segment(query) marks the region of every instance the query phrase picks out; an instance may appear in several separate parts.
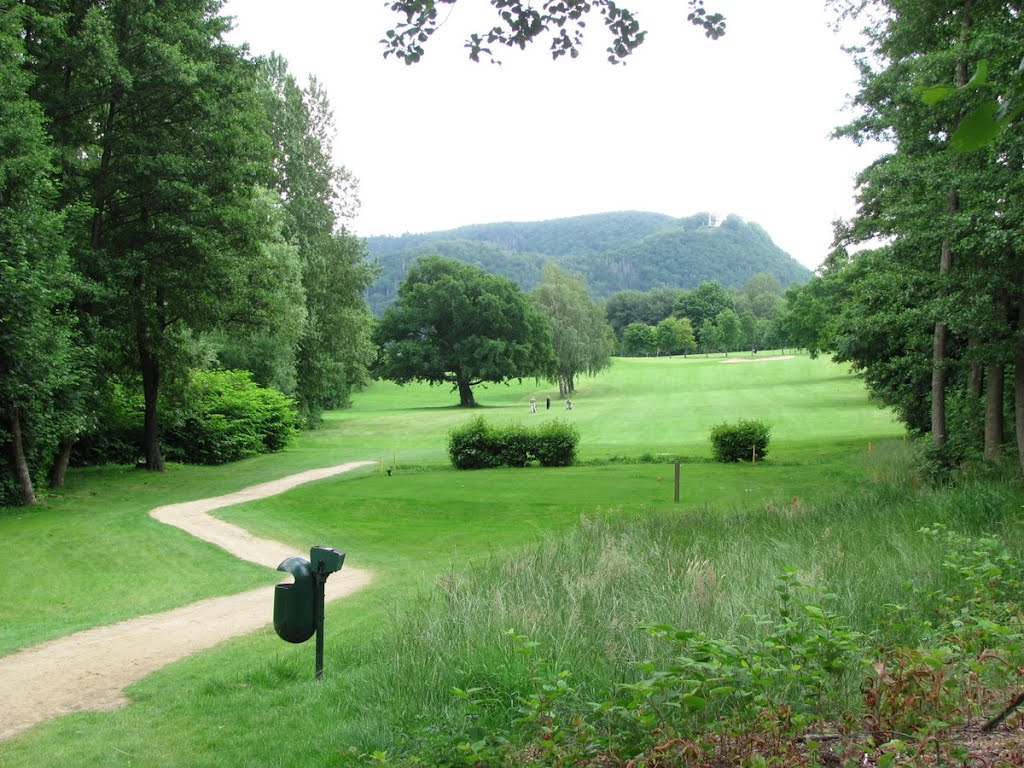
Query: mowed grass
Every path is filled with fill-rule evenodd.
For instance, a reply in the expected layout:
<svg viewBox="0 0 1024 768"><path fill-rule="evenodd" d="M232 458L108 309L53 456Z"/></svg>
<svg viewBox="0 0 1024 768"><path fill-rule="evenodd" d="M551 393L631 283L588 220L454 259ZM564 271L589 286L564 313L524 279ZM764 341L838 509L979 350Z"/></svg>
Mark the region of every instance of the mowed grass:
<svg viewBox="0 0 1024 768"><path fill-rule="evenodd" d="M37 509L0 509L0 540L4 549L0 569L0 654L73 631L274 582L276 574L227 556L221 550L149 519L147 511L157 505L218 495L309 468L367 459L399 467L393 478L362 470L357 475L318 483L267 503L223 513L265 535L279 537L303 552L315 541L349 548L353 562L376 566L407 557L410 563L422 562L415 526L388 526L404 505L430 529L461 528L463 521L484 520L507 530L505 540L481 523L443 541L470 538L438 560L505 545L514 546L541 532L570 525L580 514L599 507L642 510L672 502L672 458L705 459L711 455L706 434L714 423L737 418L762 418L774 427L768 462L752 468L685 463L680 494L683 504L721 507L782 500L836 490L858 481L869 445L901 432L888 413L868 403L861 383L834 363L804 358L724 365L722 357L619 359L599 377L581 380L572 413L555 396L551 411L529 414L528 397L558 393L532 380L477 389L479 408L467 414L449 388L378 383L356 396L353 408L329 414L324 429L303 435L288 451L219 467L172 466L161 476L118 466L71 471L66 488ZM657 465L583 466L555 472L533 468L484 474L454 473L447 466L446 436L451 427L479 414L498 422L570 419L581 431L580 457L584 462L647 456L667 463ZM336 500L337 491L363 476L354 495ZM278 513L289 504L310 512L306 517ZM40 556L57 552L55 567L40 568ZM427 511L440 508L448 517L434 524Z"/></svg>
<svg viewBox="0 0 1024 768"><path fill-rule="evenodd" d="M803 356L780 360L746 354L736 357L619 358L598 377L581 379L571 413L557 397L557 388L531 381L478 388L475 395L481 408L473 412L502 423L556 418L570 420L581 429L580 457L583 461L647 455L710 457L708 434L712 425L740 418L758 418L772 425L772 459L778 461L814 461L881 438L903 434L888 412L868 404L862 383L839 364ZM310 437L309 447L353 441L363 444L366 452L390 464L396 457L400 464L445 463L446 432L469 417L447 387L406 386L378 383L357 397L353 408L331 414L325 429ZM539 414L530 414L528 402L531 395L538 396ZM544 396L553 396L551 411L544 409ZM751 362L725 363L727 359L745 359Z"/></svg>
<svg viewBox="0 0 1024 768"><path fill-rule="evenodd" d="M276 765L333 764L341 760L337 737L323 744L324 721L304 722L286 712L297 700L319 702L344 731L364 745L389 722L366 712L367 702L345 699L395 694L380 687L380 658L396 616L431 592L435 580L448 571L499 558L564 530L597 510L624 520L666 511L709 518L740 509L797 510L813 498L841 494L871 478L880 448L889 450L902 432L887 414L868 402L860 382L826 360L797 359L723 365L720 358L621 360L599 378L582 380L571 414L556 398L549 413L529 414L528 399L551 391L531 381L477 391L481 408L467 414L447 389L376 384L357 396L351 410L330 414L324 429L305 435L287 452L217 468L173 467L162 477L124 469L75 471L65 492L40 509L0 511L0 541L4 541L0 581L0 653L76 630L278 580L279 574L247 564L150 519L146 512L157 504L215 495L304 469L358 459L378 460L396 469L390 478L377 468L305 486L281 496L217 512L257 533L295 544L297 554L320 542L347 550L350 564L373 568L378 578L365 593L331 606L328 645L330 686L310 685L311 648L287 646L268 629L162 671L134 689L140 703L116 713L74 715L43 725L0 747L0 763L15 765ZM580 429L583 467L455 472L447 466L445 435L452 426L478 414L499 421L570 418ZM773 426L768 462L727 467L707 462L710 425L740 417L763 419ZM683 457L681 504L673 504L672 459ZM56 553L61 567L39 567L40 559ZM289 756L278 755L275 738L288 744ZM281 723L299 730L283 738ZM654 463L623 463L644 457ZM361 679L371 688L352 688Z"/></svg>

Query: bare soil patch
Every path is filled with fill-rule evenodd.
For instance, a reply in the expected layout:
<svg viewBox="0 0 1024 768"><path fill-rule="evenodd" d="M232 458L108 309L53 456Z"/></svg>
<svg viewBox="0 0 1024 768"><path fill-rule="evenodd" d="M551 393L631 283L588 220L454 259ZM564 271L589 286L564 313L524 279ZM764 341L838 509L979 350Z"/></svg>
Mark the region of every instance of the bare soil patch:
<svg viewBox="0 0 1024 768"><path fill-rule="evenodd" d="M249 633L270 623L273 600L273 585L238 594L204 600L174 609L88 630L43 643L0 658L0 689L9 693L0 712L0 740L8 739L40 722L75 711L111 710L129 703L123 689L152 672L172 662L214 646L230 638ZM275 569L282 560L300 553L280 542L259 538L239 527L209 516L208 511L281 493L298 485L346 472L373 462L354 462L297 474L254 486L224 496L156 508L150 512L153 518L217 545L237 557ZM326 600L342 598L369 584L370 571L346 567L326 582Z"/></svg>

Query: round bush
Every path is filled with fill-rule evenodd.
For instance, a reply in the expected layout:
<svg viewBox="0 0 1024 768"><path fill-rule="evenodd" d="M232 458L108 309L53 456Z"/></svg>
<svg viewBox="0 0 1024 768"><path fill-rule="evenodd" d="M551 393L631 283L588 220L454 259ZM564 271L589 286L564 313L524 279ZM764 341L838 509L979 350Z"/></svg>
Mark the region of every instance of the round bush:
<svg viewBox="0 0 1024 768"><path fill-rule="evenodd" d="M722 423L712 428L710 435L714 459L721 462L732 462L761 460L766 456L769 439L770 427L762 422L754 420L740 420L735 423Z"/></svg>

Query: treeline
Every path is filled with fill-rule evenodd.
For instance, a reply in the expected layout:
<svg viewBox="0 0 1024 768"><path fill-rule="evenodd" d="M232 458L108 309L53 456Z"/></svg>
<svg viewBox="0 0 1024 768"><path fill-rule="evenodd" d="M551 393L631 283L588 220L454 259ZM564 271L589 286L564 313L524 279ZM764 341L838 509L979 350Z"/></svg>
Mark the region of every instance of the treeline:
<svg viewBox="0 0 1024 768"><path fill-rule="evenodd" d="M817 277L789 297L796 341L811 350L825 352L861 371L873 396L892 407L909 429L922 437L924 465L939 473L983 459L994 464L1012 456L1024 467L1024 128L1013 115L1022 111L1024 30L1019 5L966 0L913 6L914 13L903 13L905 2L878 2L878 20L868 27L870 44L858 56L862 82L855 102L860 114L837 132L856 141L883 140L893 149L858 175L858 215L837 227L837 247ZM957 129L965 127L982 138L971 151L957 151Z"/></svg>
<svg viewBox="0 0 1024 768"><path fill-rule="evenodd" d="M705 281L692 290L661 288L645 292L630 290L613 293L604 304L606 318L615 335L617 352L627 356L643 356L722 352L749 349L781 348L789 345L789 318L782 288L774 275L763 273L752 276L741 288L726 288L717 282Z"/></svg>
<svg viewBox="0 0 1024 768"><path fill-rule="evenodd" d="M220 3L199 0L157 4L143 0L0 0L0 500L32 501L38 483L60 484L69 461L133 460L154 471L164 467L164 438L187 435L170 453L174 459L205 460L195 452L223 460L280 446L297 424L315 426L323 409L340 406L365 379L373 356L371 319L363 294L374 278L362 244L343 227L353 199L350 174L332 162L333 114L325 93L314 80L301 87L280 58L254 59L224 39L230 23L218 14ZM202 370L245 369L245 376L202 377ZM266 399L257 385L275 388L288 397ZM201 433L216 445L195 451ZM242 400L244 416L231 421Z"/></svg>
<svg viewBox="0 0 1024 768"><path fill-rule="evenodd" d="M395 299L401 282L417 258L438 253L513 279L526 291L541 283L543 265L550 261L572 273L582 275L592 296L602 300L621 290L646 291L668 285L692 290L705 281L738 288L756 274L771 273L783 287L808 280L811 272L774 244L763 228L732 214L721 220L706 212L680 218L645 212L617 212L537 222L474 225L448 231L367 239L369 254L378 261L381 273L368 292L368 302L378 316Z"/></svg>

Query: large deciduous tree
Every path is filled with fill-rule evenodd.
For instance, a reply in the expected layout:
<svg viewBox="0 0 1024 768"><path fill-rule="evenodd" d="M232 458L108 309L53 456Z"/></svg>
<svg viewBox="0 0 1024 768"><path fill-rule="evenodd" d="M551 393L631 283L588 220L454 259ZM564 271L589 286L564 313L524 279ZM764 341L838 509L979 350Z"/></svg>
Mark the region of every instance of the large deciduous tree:
<svg viewBox="0 0 1024 768"><path fill-rule="evenodd" d="M569 273L550 262L543 269L543 281L532 293L533 299L550 324L556 361L555 377L561 396L574 394L576 379L581 375L593 375L611 366L611 355L614 349L614 333L606 321L602 309L592 301L582 277Z"/></svg>
<svg viewBox="0 0 1024 768"><path fill-rule="evenodd" d="M377 376L402 384L417 380L433 384L450 384L458 391L461 406L470 407L476 404L472 387L485 383L498 383L530 376L548 376L555 368L551 330L546 320L526 294L509 278L489 274L474 266L436 256L419 259L400 286L397 301L387 309L376 330L375 339L381 350L375 370Z"/></svg>
<svg viewBox="0 0 1024 768"><path fill-rule="evenodd" d="M694 328L701 328L705 320L714 321L721 312L727 310L734 310L733 300L722 285L713 281L704 281L699 284L697 288L687 293L679 300L674 309L674 316L689 318Z"/></svg>
<svg viewBox="0 0 1024 768"><path fill-rule="evenodd" d="M342 225L357 203L351 173L333 162L334 116L326 94L314 78L302 89L289 73L284 59L273 55L261 63L268 88L266 99L275 153L273 187L280 196L284 213L283 236L298 252L305 311L295 350L295 383L293 391L306 425L318 425L323 409L348 405L350 392L366 382L373 353L371 338L372 318L363 295L376 275L367 261L364 245Z"/></svg>
<svg viewBox="0 0 1024 768"><path fill-rule="evenodd" d="M0 0L0 453L0 476L0 500L15 495L25 504L35 503L35 481L47 465L55 445L55 393L68 376L71 324L65 308L69 295L67 253L51 178L53 150L44 131L42 110L28 95L32 79L26 68L23 34L29 11L14 0Z"/></svg>
<svg viewBox="0 0 1024 768"><path fill-rule="evenodd" d="M52 134L61 151L66 204L88 215L88 226L81 228L74 248L77 270L94 286L85 311L95 323L107 357L141 379L145 403L144 458L147 469L163 469L157 407L162 384L184 378L192 336L222 325L233 298L247 289L246 256L258 248L264 226L254 202L269 159L265 117L259 102L256 67L222 37L229 27L215 0L72 2L39 2L31 3L50 16L48 26L26 30L28 49L39 74L35 90L50 119Z"/></svg>
<svg viewBox="0 0 1024 768"><path fill-rule="evenodd" d="M113 0L109 2L59 2L45 31L29 30L30 50L41 73L37 91L50 116L53 135L61 150L69 204L88 210L89 224L74 248L79 271L96 287L88 310L101 329L107 355L140 378L145 402L143 449L147 469L163 469L157 404L162 384L184 373L190 337L221 325L230 298L247 288L239 266L259 244L262 229L255 208L256 186L268 162L269 145L258 97L255 66L221 38L229 26L214 0L179 0L159 4L142 0Z"/></svg>
<svg viewBox="0 0 1024 768"><path fill-rule="evenodd" d="M890 371L882 391L889 401L908 404L913 397L924 397L930 405L930 423L921 426L918 414L911 422L929 434L936 449L962 453L974 428L970 414L984 413L984 453L995 460L1002 453L1003 378L1023 340L1018 323L1022 313L1024 262L1019 233L1024 220L1018 203L1024 160L1024 132L1018 124L1007 126L994 141L967 155L951 151L950 136L964 117L987 97L977 75L983 70L1000 82L1009 82L1017 68L1024 39L1020 4L980 0L886 0L873 3L876 21L868 27L868 47L858 58L862 86L854 101L862 114L838 132L860 141L879 139L890 143L894 150L863 171L858 179L860 210L853 223L840 231L840 246L886 237L891 247L852 259L834 278L843 282L851 303L874 307L876 322L885 318L892 333L866 335L892 350L920 350L923 327L931 326L929 390L911 394L920 384L920 362L906 359L900 376L881 350L869 350L848 331L857 324L852 313L836 326L837 338L850 358L868 361L868 382L872 382L871 368ZM871 260L877 274L883 259L893 260L884 286L857 262ZM937 84L947 97L938 101L930 96ZM947 402L960 411L947 418Z"/></svg>
<svg viewBox="0 0 1024 768"><path fill-rule="evenodd" d="M689 319L685 318L666 317L658 323L655 329L656 338L659 354L666 354L671 355L676 353L689 354L695 351L697 346L693 327Z"/></svg>

